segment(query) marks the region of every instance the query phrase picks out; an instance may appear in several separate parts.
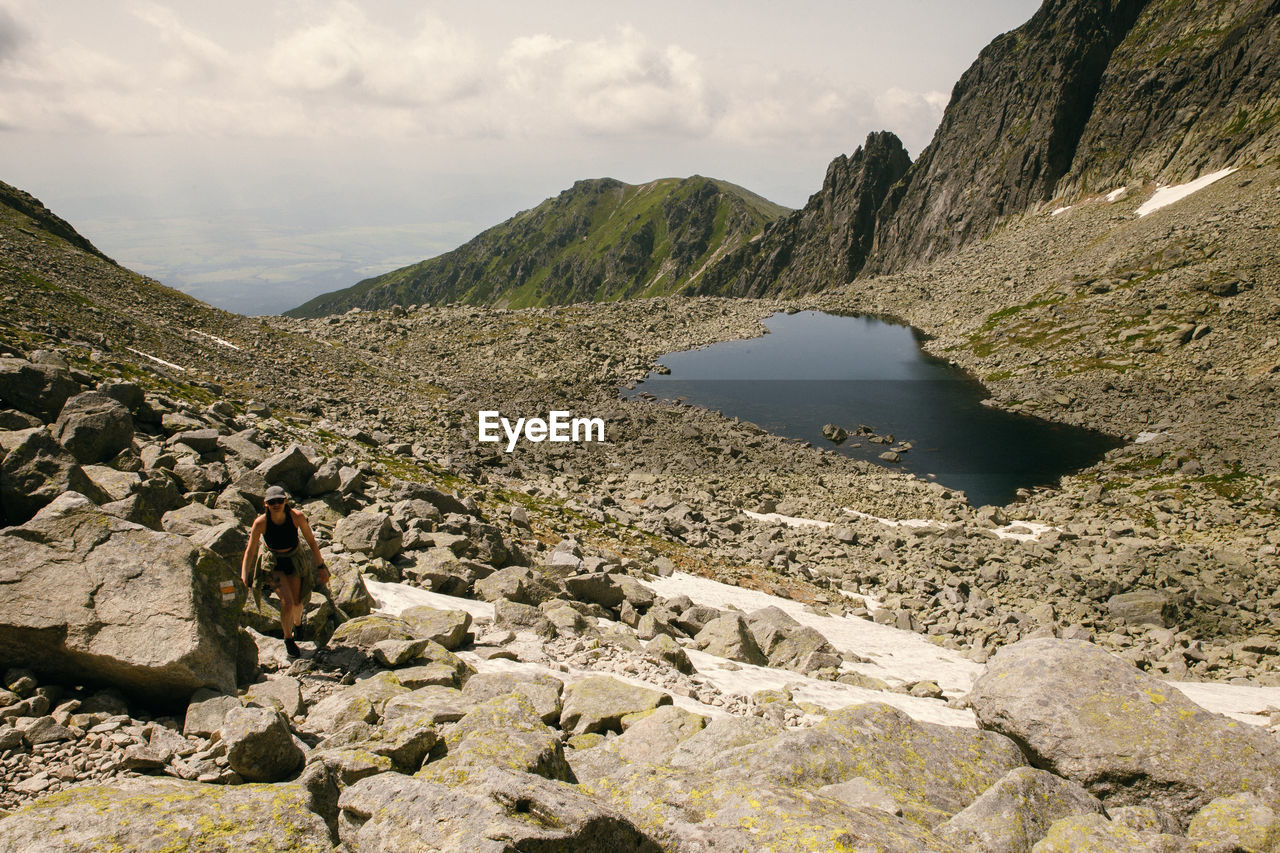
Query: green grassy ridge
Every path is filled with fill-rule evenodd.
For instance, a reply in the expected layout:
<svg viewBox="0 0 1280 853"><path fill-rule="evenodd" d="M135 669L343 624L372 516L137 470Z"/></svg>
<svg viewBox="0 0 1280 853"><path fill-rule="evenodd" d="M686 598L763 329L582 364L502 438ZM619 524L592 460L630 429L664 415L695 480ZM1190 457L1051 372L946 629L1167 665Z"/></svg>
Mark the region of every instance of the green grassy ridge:
<svg viewBox="0 0 1280 853"><path fill-rule="evenodd" d="M323 295L285 313L289 316L310 317L343 312L353 307L383 308L395 305L462 303L523 307L673 294L695 279L710 260L758 236L766 225L789 210L733 184L696 175L689 178L665 178L634 186L609 178L579 181L568 190L487 230L456 250Z"/></svg>

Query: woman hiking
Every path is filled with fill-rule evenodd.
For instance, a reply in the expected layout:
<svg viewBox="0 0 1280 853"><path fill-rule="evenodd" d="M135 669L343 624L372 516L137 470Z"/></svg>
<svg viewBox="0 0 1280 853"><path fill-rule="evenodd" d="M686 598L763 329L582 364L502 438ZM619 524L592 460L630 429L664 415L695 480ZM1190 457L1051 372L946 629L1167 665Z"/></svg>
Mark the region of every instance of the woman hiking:
<svg viewBox="0 0 1280 853"><path fill-rule="evenodd" d="M280 600L280 620L286 651L290 657L299 657L300 651L293 637L293 630L300 623L304 608L314 588L328 584L329 575L312 530L304 514L290 505L287 493L277 484L266 489L264 500L264 513L254 520L242 562L241 579L260 605L262 591L275 592ZM258 560L260 539L267 546Z"/></svg>

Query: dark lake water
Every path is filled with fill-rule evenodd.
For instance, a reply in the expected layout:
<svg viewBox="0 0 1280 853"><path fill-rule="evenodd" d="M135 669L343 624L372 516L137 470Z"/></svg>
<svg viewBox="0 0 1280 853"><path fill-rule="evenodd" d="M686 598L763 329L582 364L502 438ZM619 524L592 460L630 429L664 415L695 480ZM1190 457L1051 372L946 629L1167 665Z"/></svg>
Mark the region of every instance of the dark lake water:
<svg viewBox="0 0 1280 853"><path fill-rule="evenodd" d="M921 351L916 330L873 318L840 316L803 311L794 315L776 314L764 321L771 333L755 339L725 342L695 350L669 354L658 360L671 370L669 375L652 374L624 396L649 393L661 399L678 399L748 421L776 434L802 440L964 491L973 505L1005 504L1015 499L1017 489L1055 483L1063 475L1091 465L1122 441L1106 434L997 410L980 404L987 395L979 382L964 372ZM821 430L831 422L851 433L841 445L833 444ZM904 443L911 443L897 464L880 461L879 455ZM874 443L856 432L863 425L877 435L894 437L891 444Z"/></svg>

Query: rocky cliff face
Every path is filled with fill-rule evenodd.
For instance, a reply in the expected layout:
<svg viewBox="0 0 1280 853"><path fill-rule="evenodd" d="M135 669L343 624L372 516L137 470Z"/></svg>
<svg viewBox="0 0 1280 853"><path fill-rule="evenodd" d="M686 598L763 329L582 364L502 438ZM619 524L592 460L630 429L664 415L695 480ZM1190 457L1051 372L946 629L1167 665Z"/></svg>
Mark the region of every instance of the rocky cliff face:
<svg viewBox="0 0 1280 853"><path fill-rule="evenodd" d="M910 167L885 134L871 134L864 152L834 161L821 190L803 210L772 225L763 237L717 263L697 286L700 292L745 295L807 292L842 283L861 273L884 274L928 261L988 235L1001 218L1128 184L1185 181L1209 170L1262 162L1280 150L1280 31L1280 2L1265 0L1176 2L1172 0L1047 0L1029 22L991 42L957 83L934 139Z"/></svg>
<svg viewBox="0 0 1280 853"><path fill-rule="evenodd" d="M1280 10L1277 0L1178 3L1165 0L1148 3L1136 24L1111 57L1066 179L1058 192L1096 192L1149 179L1180 182L1227 165L1241 165L1273 155L1280 147Z"/></svg>
<svg viewBox="0 0 1280 853"><path fill-rule="evenodd" d="M883 271L926 260L986 234L998 218L1052 198L1058 181L1069 170L1111 54L1128 33L1142 5L1134 0L1048 0L1027 24L994 40L959 80L934 138L880 212L886 223L877 236L872 269Z"/></svg>
<svg viewBox="0 0 1280 853"><path fill-rule="evenodd" d="M1280 68L1273 60L1280 48L1280 4L1271 0L1177 2L1173 0L1048 0L1026 25L994 40L958 82L937 134L879 213L885 224L878 232L869 271L885 272L922 262L986 235L999 218L1056 199L1149 181L1178 182L1222 166L1258 162L1274 154L1280 144Z"/></svg>
<svg viewBox="0 0 1280 853"><path fill-rule="evenodd" d="M890 132L871 133L852 156L840 155L829 165L822 189L811 197L804 208L772 223L758 240L753 240L714 265L696 286L697 292L739 296L753 296L781 292L803 292L849 281L859 273L872 248L877 220L877 211L892 187L907 172L911 160L899 139Z"/></svg>
<svg viewBox="0 0 1280 853"><path fill-rule="evenodd" d="M665 179L637 186L610 179L580 181L560 195L485 232L454 251L317 298L285 314L302 318L337 313L356 307L375 308L414 304L442 304L454 301L521 307L657 295L675 292L697 279L709 263L747 242L786 210L731 184L696 176L686 179Z"/></svg>

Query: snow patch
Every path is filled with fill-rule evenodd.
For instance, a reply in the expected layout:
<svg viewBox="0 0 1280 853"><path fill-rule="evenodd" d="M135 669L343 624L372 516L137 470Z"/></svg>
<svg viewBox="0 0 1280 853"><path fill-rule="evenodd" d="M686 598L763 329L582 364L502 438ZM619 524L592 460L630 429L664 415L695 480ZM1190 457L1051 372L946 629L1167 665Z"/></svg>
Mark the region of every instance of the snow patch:
<svg viewBox="0 0 1280 853"><path fill-rule="evenodd" d="M778 513L760 513L744 510L743 514L757 521L776 524L780 523L789 527L807 527L828 528L832 526L831 522L782 515Z"/></svg>
<svg viewBox="0 0 1280 853"><path fill-rule="evenodd" d="M1136 216L1141 217L1174 203L1204 188L1229 175L1237 170L1233 167L1229 167L1203 176L1186 184L1158 188L1153 195L1136 210Z"/></svg>
<svg viewBox="0 0 1280 853"><path fill-rule="evenodd" d="M836 649L871 659L871 664L845 664L843 668L879 678L892 685L923 680L935 681L949 696L965 695L986 667L927 641L920 635L850 616L834 617L810 612L799 602L678 572L671 576L642 582L664 598L683 594L699 604L725 609L733 606L747 612L774 605L801 623L821 632ZM872 701L894 706L919 721L963 727L975 727L973 712L949 707L945 702L815 679L791 671L732 662L687 647L686 652L700 676L715 685L721 693L746 696L763 689L788 689L797 703L810 703L831 710ZM1211 683L1169 682L1199 706L1248 724L1267 725L1267 708L1280 707L1280 687L1260 687ZM365 584L377 604L376 612L394 616L414 605L467 611L476 619L492 620L493 604L435 593L400 583L384 583L365 578ZM463 649L456 653L479 672L545 673L569 683L602 673L631 684L664 690L664 686L614 672L601 672L545 663L481 658L476 652ZM714 718L728 715L727 710L674 694L674 705ZM542 641L530 632L519 632L511 650L535 655Z"/></svg>
<svg viewBox="0 0 1280 853"><path fill-rule="evenodd" d="M1047 532L1061 529L1052 525L1031 521L1015 521L991 531L998 537L1004 539L1012 539L1023 542L1039 541L1040 537Z"/></svg>
<svg viewBox="0 0 1280 853"><path fill-rule="evenodd" d="M846 507L842 510L847 514L859 519L875 521L889 527L907 527L911 528L940 527L941 523L934 520L924 519L907 519L897 520L878 517Z"/></svg>
<svg viewBox="0 0 1280 853"><path fill-rule="evenodd" d="M202 331L194 329L190 329L189 331L213 341L218 344L231 349L239 351L240 347L224 339Z"/></svg>
<svg viewBox="0 0 1280 853"><path fill-rule="evenodd" d="M983 667L958 653L935 645L914 632L901 630L853 616L827 616L808 611L802 603L754 590L748 590L676 571L670 577L653 579L643 582L659 595L666 597L685 595L698 604L724 609L732 607L748 612L771 606L777 607L801 623L818 631L838 650L851 652L870 659L872 663L845 665L856 671L879 678L893 684L928 680L935 681L947 694L956 695L966 693ZM789 680L801 678L797 673L785 672Z"/></svg>
<svg viewBox="0 0 1280 853"><path fill-rule="evenodd" d="M1050 215L1055 217L1065 213L1071 210L1073 208L1070 206L1065 206L1054 209Z"/></svg>
<svg viewBox="0 0 1280 853"><path fill-rule="evenodd" d="M130 347L126 347L129 351L148 359L161 365L181 372L185 372L185 368L175 364Z"/></svg>
<svg viewBox="0 0 1280 853"><path fill-rule="evenodd" d="M1155 440L1167 434L1165 431L1140 431L1134 440L1133 444L1144 444Z"/></svg>
<svg viewBox="0 0 1280 853"><path fill-rule="evenodd" d="M1106 196L1106 202L1113 203L1119 200L1125 196L1127 192L1127 186L1123 186L1109 192Z"/></svg>
<svg viewBox="0 0 1280 853"><path fill-rule="evenodd" d="M410 607L423 605L439 609L467 611L475 619L493 620L494 616L494 608L491 603L435 593L401 583L383 583L365 577L364 582L367 589L376 602L376 612L395 617Z"/></svg>

